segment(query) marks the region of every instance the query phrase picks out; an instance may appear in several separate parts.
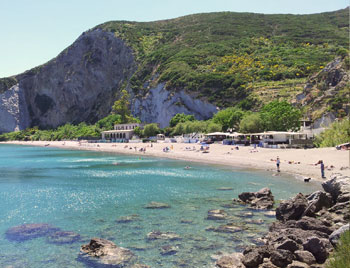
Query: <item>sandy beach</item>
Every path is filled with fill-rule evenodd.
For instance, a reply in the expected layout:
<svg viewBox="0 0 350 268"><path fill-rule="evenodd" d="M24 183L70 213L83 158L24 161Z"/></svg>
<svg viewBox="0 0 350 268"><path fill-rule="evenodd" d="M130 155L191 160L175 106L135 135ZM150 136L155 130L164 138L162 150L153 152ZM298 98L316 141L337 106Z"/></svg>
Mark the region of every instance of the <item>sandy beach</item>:
<svg viewBox="0 0 350 268"><path fill-rule="evenodd" d="M78 150L88 150L123 154L149 156L168 158L182 160L192 162L208 163L229 166L239 168L244 168L266 170L276 174L276 164L275 160L278 155L281 160L281 174L286 173L308 178L310 177L314 180L322 181L320 169L320 165L315 165L320 159L325 163L325 174L328 179L332 173L339 173L350 176L349 161L349 151L339 151L334 148L294 149L272 149L264 148L240 147L237 151L234 146L218 144L211 144L208 153L203 153L200 149L201 146L196 144L174 143L153 143L152 146L148 143L92 143L72 141L14 141L12 142L2 142L2 144L10 144L51 147ZM171 150L167 152L162 151L166 146ZM145 148L145 152L139 150Z"/></svg>

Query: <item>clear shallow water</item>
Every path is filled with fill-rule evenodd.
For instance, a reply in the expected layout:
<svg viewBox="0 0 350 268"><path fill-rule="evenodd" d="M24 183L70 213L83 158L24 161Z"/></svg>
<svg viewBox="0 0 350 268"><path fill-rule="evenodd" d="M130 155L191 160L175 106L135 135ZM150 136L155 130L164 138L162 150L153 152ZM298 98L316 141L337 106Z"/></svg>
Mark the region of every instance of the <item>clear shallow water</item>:
<svg viewBox="0 0 350 268"><path fill-rule="evenodd" d="M111 240L118 245L131 249L143 262L153 267L211 267L213 262L210 256L219 252L241 251L244 246L253 243L267 230L267 225L274 219L264 215L264 212L253 211L244 206L224 207L242 191L256 191L266 186L271 188L276 200L289 198L299 192L309 193L317 189L319 185L309 184L286 177L274 177L270 174L242 171L190 163L192 169L184 170L185 162L153 158L142 158L131 156L79 151L69 151L57 149L8 145L0 145L0 268L11 264L13 268L22 267L88 267L77 260L80 246L93 237L99 237ZM66 231L72 231L81 235L81 240L70 244L59 245L48 243L46 236L21 242L9 241L4 234L9 228L26 223L48 223ZM146 234L154 230L171 231L180 235L182 239L178 241L147 241ZM245 230L231 234L206 231L209 226L217 227L228 222L233 222ZM230 220L224 221L205 220L209 209L223 209L231 216ZM151 201L162 202L172 205L170 209L154 210L145 209L144 206ZM178 245L177 255L165 256L160 255L160 248L165 245ZM127 223L118 223L116 219L133 214L138 214L138 220ZM265 223L260 225L249 223L251 219L262 219ZM233 191L218 191L219 187L232 187ZM252 216L243 216L248 212L253 212Z"/></svg>

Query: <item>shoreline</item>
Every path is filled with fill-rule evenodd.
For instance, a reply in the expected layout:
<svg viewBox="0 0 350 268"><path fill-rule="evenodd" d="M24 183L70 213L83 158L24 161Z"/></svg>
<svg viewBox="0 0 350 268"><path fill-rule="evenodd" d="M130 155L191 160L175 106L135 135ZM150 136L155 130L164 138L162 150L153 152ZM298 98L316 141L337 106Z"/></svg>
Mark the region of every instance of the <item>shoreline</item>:
<svg viewBox="0 0 350 268"><path fill-rule="evenodd" d="M350 176L349 161L349 151L339 151L334 148L296 149L280 149L258 148L255 150L251 147L240 147L237 151L234 146L218 144L210 144L209 153L201 153L199 144L175 143L153 143L152 148L150 143L92 143L72 141L12 141L10 142L0 142L0 144L8 144L47 147L76 150L83 150L142 156L148 156L186 161L207 164L211 164L236 168L250 169L267 171L277 176L275 159L278 155L281 160L281 173L284 174L304 178L312 178L312 180L321 182L326 180L321 178L321 173L319 165L314 166L319 160L323 160L326 166L325 170L326 178L328 178L334 173L339 173ZM170 147L170 152L163 152L164 147ZM141 148L145 148L146 152L139 151Z"/></svg>

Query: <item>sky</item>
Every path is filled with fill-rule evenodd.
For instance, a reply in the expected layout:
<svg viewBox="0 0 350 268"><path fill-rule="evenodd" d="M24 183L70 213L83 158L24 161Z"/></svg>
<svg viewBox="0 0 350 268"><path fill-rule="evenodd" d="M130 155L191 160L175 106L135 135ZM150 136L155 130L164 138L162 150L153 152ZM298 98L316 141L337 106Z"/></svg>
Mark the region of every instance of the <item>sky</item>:
<svg viewBox="0 0 350 268"><path fill-rule="evenodd" d="M101 23L112 20L149 21L168 19L196 13L225 11L262 13L269 14L307 14L338 10L349 6L349 0L219 0L0 0L0 78L17 74L46 62L55 57L64 49L76 40L81 33Z"/></svg>

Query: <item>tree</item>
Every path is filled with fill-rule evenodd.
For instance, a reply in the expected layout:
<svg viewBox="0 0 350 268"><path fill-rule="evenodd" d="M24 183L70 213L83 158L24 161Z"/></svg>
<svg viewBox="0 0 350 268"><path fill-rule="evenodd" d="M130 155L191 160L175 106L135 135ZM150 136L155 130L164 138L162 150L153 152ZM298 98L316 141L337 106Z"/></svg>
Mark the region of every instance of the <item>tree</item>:
<svg viewBox="0 0 350 268"><path fill-rule="evenodd" d="M160 132L160 130L157 124L155 123L150 123L152 124L147 124L144 128L143 132L144 136L148 137L155 136Z"/></svg>
<svg viewBox="0 0 350 268"><path fill-rule="evenodd" d="M346 119L340 122L335 122L327 129L318 136L316 137L315 142L316 146L321 147L332 147L340 144L345 143L350 141L350 123L349 119Z"/></svg>
<svg viewBox="0 0 350 268"><path fill-rule="evenodd" d="M216 114L215 114L213 118L213 122L221 125L223 131L227 131L227 129L237 127L237 126L244 115L245 113L241 109L233 107L228 108L220 111Z"/></svg>
<svg viewBox="0 0 350 268"><path fill-rule="evenodd" d="M179 113L177 114L171 119L169 123L170 127L174 127L179 123L183 123L187 121L194 121L195 119L196 118L192 115L186 115L183 113Z"/></svg>
<svg viewBox="0 0 350 268"><path fill-rule="evenodd" d="M135 127L134 132L134 134L140 137L142 137L143 133L143 132L140 127Z"/></svg>
<svg viewBox="0 0 350 268"><path fill-rule="evenodd" d="M121 116L121 123L127 123L128 119L131 117L130 114L129 106L130 104L129 100L130 96L126 90L125 89L121 91L121 95L119 99L116 101L115 102L112 108L115 112Z"/></svg>
<svg viewBox="0 0 350 268"><path fill-rule="evenodd" d="M261 118L259 113L252 113L244 116L240 122L239 127L239 131L243 133L255 133L260 132L264 130L264 124Z"/></svg>
<svg viewBox="0 0 350 268"><path fill-rule="evenodd" d="M222 125L219 124L212 121L209 121L206 131L208 133L217 132L222 130Z"/></svg>
<svg viewBox="0 0 350 268"><path fill-rule="evenodd" d="M115 124L120 124L122 119L121 120L121 115L117 114L112 114L100 120L96 123L96 126L103 130L109 130L113 129Z"/></svg>
<svg viewBox="0 0 350 268"><path fill-rule="evenodd" d="M285 101L280 102L276 100L269 103L265 105L262 109L260 114L263 121L265 125L265 130L284 131L292 130L293 131L299 130L300 128L301 111L293 107L292 105Z"/></svg>

